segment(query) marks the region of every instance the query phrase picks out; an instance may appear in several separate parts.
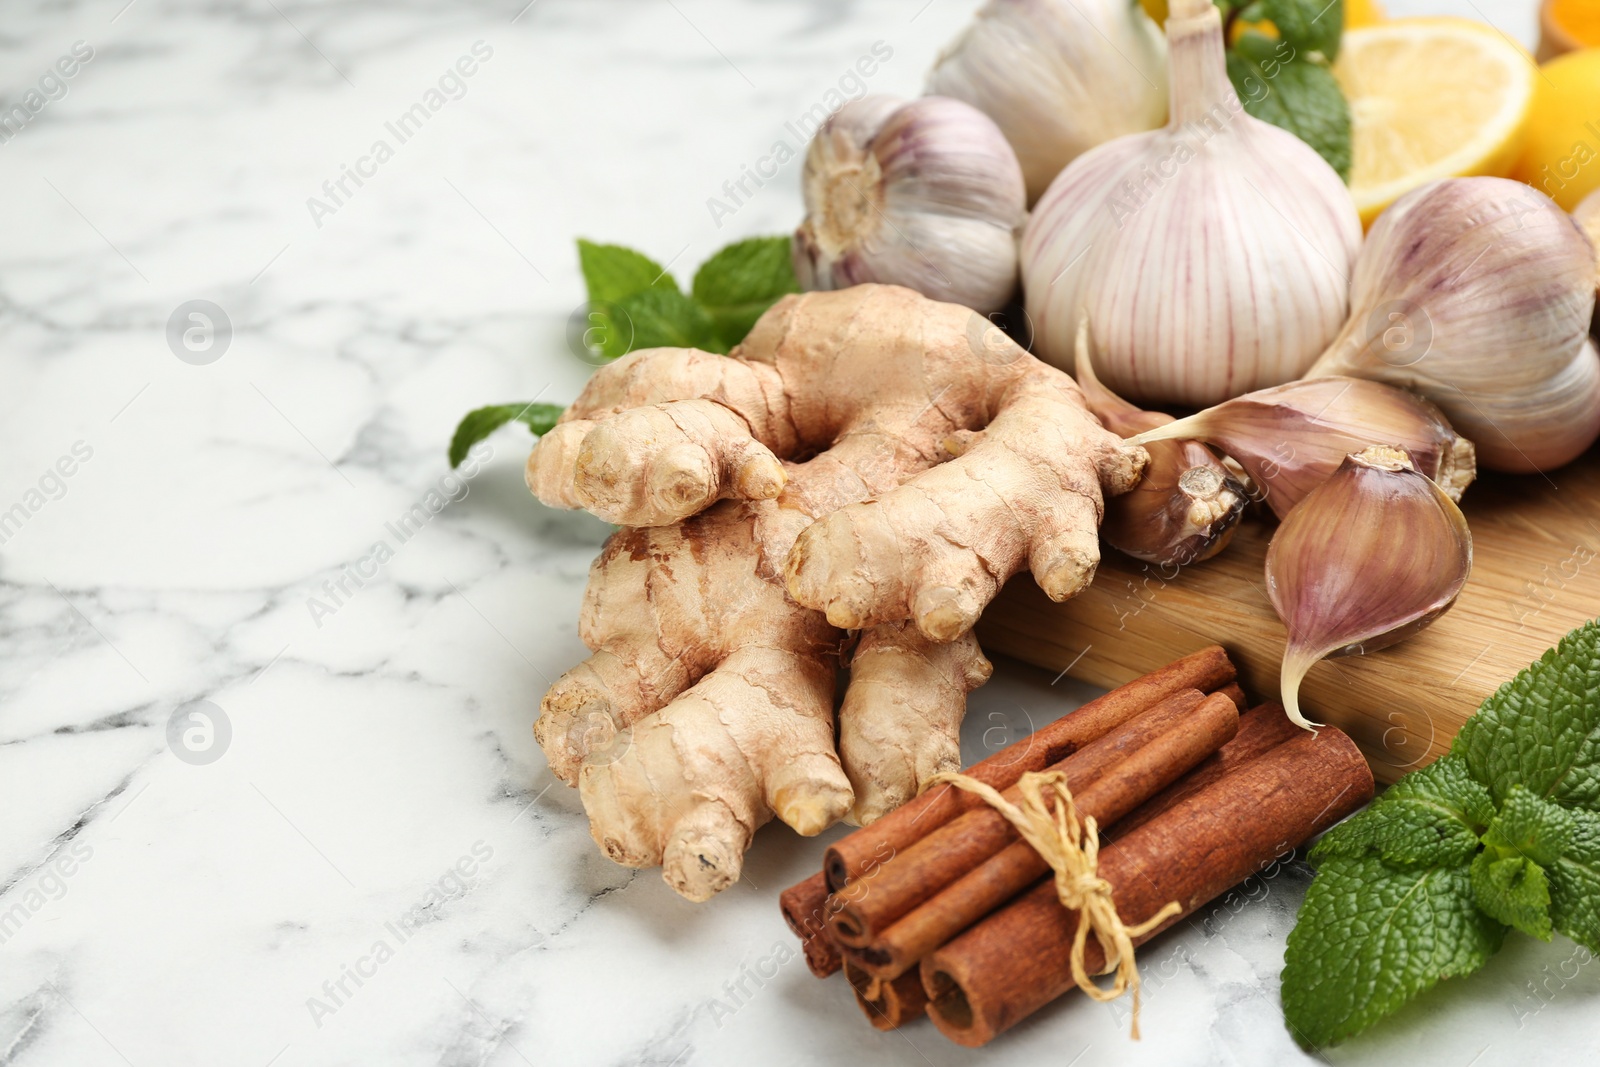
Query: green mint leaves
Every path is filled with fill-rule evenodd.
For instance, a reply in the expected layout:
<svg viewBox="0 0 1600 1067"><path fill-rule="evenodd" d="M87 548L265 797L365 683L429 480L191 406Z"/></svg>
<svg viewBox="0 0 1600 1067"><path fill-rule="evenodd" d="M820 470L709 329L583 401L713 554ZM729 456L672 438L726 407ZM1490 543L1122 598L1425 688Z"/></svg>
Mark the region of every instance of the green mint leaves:
<svg viewBox="0 0 1600 1067"><path fill-rule="evenodd" d="M1286 1021L1299 1042L1311 1048L1338 1042L1366 1028L1440 980L1471 973L1493 955L1509 927L1548 941L1557 931L1596 952L1600 947L1600 621L1583 626L1493 695L1464 726L1447 756L1401 779L1365 810L1328 832L1310 852L1319 869L1288 942L1281 986Z"/></svg>
<svg viewBox="0 0 1600 1067"><path fill-rule="evenodd" d="M799 291L792 260L790 239L786 237L747 239L728 246L711 257L697 271L692 284L692 297L709 315L717 346L707 350L726 351L741 342L761 316L782 296Z"/></svg>
<svg viewBox="0 0 1600 1067"><path fill-rule="evenodd" d="M452 438L448 455L450 466L455 469L463 462L472 446L487 437L502 425L513 420L523 422L537 435L542 436L555 425L563 409L560 405L538 403L486 406L472 411L461 420Z"/></svg>
<svg viewBox="0 0 1600 1067"><path fill-rule="evenodd" d="M1600 698L1600 646L1591 624L1566 636L1536 664L1505 685L1464 725L1453 747L1465 755L1475 777L1487 784L1498 800L1503 800L1513 786L1519 785L1566 806L1600 810Z"/></svg>
<svg viewBox="0 0 1600 1067"><path fill-rule="evenodd" d="M703 264L694 277L690 292L686 295L667 269L645 256L627 248L578 240L580 261L588 290L590 327L583 340L600 357L612 360L631 351L655 347L691 347L724 354L741 341L756 321L779 297L799 290L790 259L790 241L788 237L751 238L722 248Z"/></svg>
<svg viewBox="0 0 1600 1067"><path fill-rule="evenodd" d="M611 361L633 351L659 347L687 347L725 354L742 341L759 318L782 296L800 291L792 268L789 237L750 238L724 247L700 266L687 295L665 266L630 248L577 240L580 267L587 290L586 327L572 340L590 357ZM448 451L452 468L459 466L472 446L511 420L522 422L538 436L550 431L564 409L554 404L516 404L490 405L470 412L458 425Z"/></svg>
<svg viewBox="0 0 1600 1067"><path fill-rule="evenodd" d="M1468 870L1460 866L1394 867L1375 855L1357 859L1341 857L1322 862L1289 939L1282 991L1285 1016L1293 1035L1305 1047L1335 1043L1365 1029L1441 979L1468 974L1482 966L1500 946L1505 927L1481 914L1473 904Z"/></svg>
<svg viewBox="0 0 1600 1067"><path fill-rule="evenodd" d="M1231 45L1226 57L1228 74L1248 114L1289 131L1316 150L1342 178L1348 182L1352 163L1352 131L1349 105L1330 67L1337 57L1343 28L1343 0L1257 0L1247 4L1222 3L1230 32L1236 20L1249 23L1270 22L1277 32L1275 37L1254 28L1245 29Z"/></svg>
<svg viewBox="0 0 1600 1067"><path fill-rule="evenodd" d="M1467 863L1478 850L1481 835L1495 815L1489 791L1471 777L1463 758L1451 754L1422 769L1402 778L1373 804L1327 833L1312 851L1313 860L1334 856L1355 858L1375 853L1398 863L1421 865Z"/></svg>

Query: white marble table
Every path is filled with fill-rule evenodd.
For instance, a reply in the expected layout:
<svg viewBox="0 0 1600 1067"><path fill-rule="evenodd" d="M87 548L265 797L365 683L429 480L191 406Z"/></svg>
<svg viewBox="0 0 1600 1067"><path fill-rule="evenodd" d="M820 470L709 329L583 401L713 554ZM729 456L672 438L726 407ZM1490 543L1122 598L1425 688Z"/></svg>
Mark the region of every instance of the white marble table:
<svg viewBox="0 0 1600 1067"><path fill-rule="evenodd" d="M698 908L597 854L574 792L553 782L528 728L544 685L583 654L574 624L587 564L607 530L595 519L541 510L521 486L527 434L505 429L470 485L445 479L444 445L457 416L482 402L572 397L589 369L567 352L563 333L581 294L573 237L630 242L685 270L729 238L788 230L798 218L794 165L717 226L704 206L877 40L894 48L871 88L913 94L929 61L976 4L970 0L532 2L97 1L9 5L0 48L10 102L44 79L52 100L0 146L6 222L0 244L0 513L9 514L0 562L0 1065L557 1064L1281 1064L1305 1059L1285 1035L1275 992L1284 938L1307 878L1297 866L1166 937L1146 954L1145 1041L1129 1044L1118 1012L1082 1001L1055 1006L977 1056L949 1045L925 1024L884 1036L866 1029L841 982L817 983L794 961L746 997L729 994L743 970L790 942L774 908L777 890L815 868L822 846L775 826L761 833L742 884ZM1571 966L1572 946L1519 943L1468 984L1434 995L1377 1034L1327 1055L1332 1063L1510 1064L1530 1059L1594 1062L1597 968ZM969 746L1075 706L1087 691L1008 663L973 702ZM193 300L212 301L231 325L195 366L168 347L168 319ZM445 83L453 98L380 163L369 146L464 57L473 74ZM175 709L207 700L227 718L204 764L167 733ZM1469 0L1454 6L1531 40L1531 3ZM451 499L412 531L393 525L431 492ZM331 196L347 165L366 174Z"/></svg>

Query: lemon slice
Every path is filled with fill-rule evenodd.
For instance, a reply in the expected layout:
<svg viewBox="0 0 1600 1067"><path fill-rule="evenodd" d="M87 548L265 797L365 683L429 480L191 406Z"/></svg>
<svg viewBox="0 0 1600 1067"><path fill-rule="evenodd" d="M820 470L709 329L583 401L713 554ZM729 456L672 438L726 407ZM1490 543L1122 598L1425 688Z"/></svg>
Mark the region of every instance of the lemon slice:
<svg viewBox="0 0 1600 1067"><path fill-rule="evenodd" d="M1520 154L1523 128L1534 94L1536 69L1528 53L1485 23L1453 18L1398 19L1347 32L1334 71L1350 103L1353 121L1353 161L1350 189L1366 226L1400 196L1428 182L1454 176L1508 176Z"/></svg>

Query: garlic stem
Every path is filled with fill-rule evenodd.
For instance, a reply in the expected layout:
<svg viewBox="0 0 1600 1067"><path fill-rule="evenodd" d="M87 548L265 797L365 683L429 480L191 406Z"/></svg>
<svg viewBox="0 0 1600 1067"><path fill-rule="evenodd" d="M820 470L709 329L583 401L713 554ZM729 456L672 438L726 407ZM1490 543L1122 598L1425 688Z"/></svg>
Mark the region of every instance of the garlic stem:
<svg viewBox="0 0 1600 1067"><path fill-rule="evenodd" d="M1215 120L1218 106L1239 110L1237 96L1227 75L1220 11L1208 0L1174 5L1166 27L1170 59L1169 126L1180 127L1191 123L1200 124L1208 118Z"/></svg>

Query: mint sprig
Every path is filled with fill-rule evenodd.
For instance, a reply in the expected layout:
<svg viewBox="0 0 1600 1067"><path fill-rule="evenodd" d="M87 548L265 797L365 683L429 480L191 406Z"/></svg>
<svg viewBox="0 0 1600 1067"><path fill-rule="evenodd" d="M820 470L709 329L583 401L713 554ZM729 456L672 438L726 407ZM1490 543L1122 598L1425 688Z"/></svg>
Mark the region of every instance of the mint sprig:
<svg viewBox="0 0 1600 1067"><path fill-rule="evenodd" d="M1447 757L1404 777L1365 810L1329 832L1310 852L1318 870L1287 943L1281 989L1286 1021L1298 1041L1310 1048L1332 1044L1361 1031L1444 978L1461 976L1479 968L1496 950L1510 927L1547 941L1557 932L1600 952L1600 623L1591 622L1564 637L1560 644L1490 697L1460 731Z"/></svg>
<svg viewBox="0 0 1600 1067"><path fill-rule="evenodd" d="M1229 45L1226 60L1228 75L1248 114L1289 131L1314 148L1345 181L1349 180L1352 163L1352 120L1348 103L1330 65L1338 57L1343 28L1343 0L1255 0L1245 3L1217 0L1225 15ZM1234 39L1231 30L1237 20L1246 23L1270 21L1277 32L1276 38L1251 28Z"/></svg>
<svg viewBox="0 0 1600 1067"><path fill-rule="evenodd" d="M586 327L579 341L594 358L613 360L634 351L659 347L681 347L726 354L739 344L761 316L782 296L800 291L792 266L789 237L759 237L736 242L716 252L698 270L687 295L668 269L646 255L623 246L577 240L579 263L587 290ZM453 469L461 463L472 446L511 420L522 422L538 436L550 431L563 409L552 404L500 404L476 409L461 420L450 443L449 458Z"/></svg>

